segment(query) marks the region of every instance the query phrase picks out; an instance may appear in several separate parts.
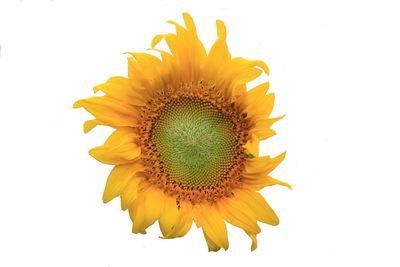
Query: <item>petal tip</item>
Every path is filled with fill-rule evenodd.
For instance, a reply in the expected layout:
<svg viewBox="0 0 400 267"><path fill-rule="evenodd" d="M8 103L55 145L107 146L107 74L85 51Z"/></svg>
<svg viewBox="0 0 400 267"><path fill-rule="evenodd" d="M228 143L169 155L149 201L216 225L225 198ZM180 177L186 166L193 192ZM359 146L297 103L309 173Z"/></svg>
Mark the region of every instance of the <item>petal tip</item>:
<svg viewBox="0 0 400 267"><path fill-rule="evenodd" d="M82 105L82 100L80 100L76 101L73 105L73 108L80 108L84 105Z"/></svg>
<svg viewBox="0 0 400 267"><path fill-rule="evenodd" d="M226 27L223 21L221 20L217 20L216 23L217 30L217 34L218 38L224 40L225 42L227 33L226 31Z"/></svg>
<svg viewBox="0 0 400 267"><path fill-rule="evenodd" d="M154 48L164 37L164 35L156 35L153 39L151 43L151 48Z"/></svg>

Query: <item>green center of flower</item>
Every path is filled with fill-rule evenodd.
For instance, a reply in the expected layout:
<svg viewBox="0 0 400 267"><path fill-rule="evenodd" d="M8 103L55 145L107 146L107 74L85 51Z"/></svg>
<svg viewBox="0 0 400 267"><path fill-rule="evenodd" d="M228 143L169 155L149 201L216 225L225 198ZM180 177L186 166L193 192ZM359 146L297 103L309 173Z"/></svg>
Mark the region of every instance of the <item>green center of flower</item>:
<svg viewBox="0 0 400 267"><path fill-rule="evenodd" d="M227 115L222 112L215 106L211 103L195 97L182 97L168 103L165 107L160 110L159 115L154 125L152 139L156 147L163 168L170 176L173 180L186 186L207 186L212 185L230 169L237 145L237 134L234 130L234 125Z"/></svg>

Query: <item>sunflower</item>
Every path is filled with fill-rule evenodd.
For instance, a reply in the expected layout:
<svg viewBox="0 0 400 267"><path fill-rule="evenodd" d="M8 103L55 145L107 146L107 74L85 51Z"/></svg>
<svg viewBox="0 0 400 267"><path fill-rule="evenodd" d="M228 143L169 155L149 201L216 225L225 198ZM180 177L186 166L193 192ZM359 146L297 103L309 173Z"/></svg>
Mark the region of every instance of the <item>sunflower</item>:
<svg viewBox="0 0 400 267"><path fill-rule="evenodd" d="M218 37L208 53L198 38L195 25L190 15L185 13L183 16L185 27L169 20L176 28L176 34L168 33L155 36L151 44L151 49L157 56L147 53L128 53L128 77L112 77L106 82L95 87L94 92L102 91L102 95L80 100L73 105L76 109L82 107L92 114L95 118L84 123L84 133L88 132L97 125L105 125L116 129L102 145L89 150L90 155L102 163L115 165L108 178L102 200L106 203L119 196L122 210L128 210L133 223L132 232L145 234L147 228L158 220L163 238L182 237L190 230L193 220L197 227L202 229L209 251L217 251L221 248L228 249L226 222L243 229L252 240L251 251L257 248L256 235L261 231L257 221L272 225L280 223L278 217L258 191L264 187L278 184L291 188L288 184L273 178L268 174L285 158L285 153L272 158L268 156L259 156L259 142L274 135L271 125L283 117L270 118L274 102L274 94L267 94L269 83L265 82L248 91L246 84L264 73L269 74L268 66L262 61L232 58L227 48L225 24L219 19L216 23ZM155 48L163 39L169 47L169 52Z"/></svg>

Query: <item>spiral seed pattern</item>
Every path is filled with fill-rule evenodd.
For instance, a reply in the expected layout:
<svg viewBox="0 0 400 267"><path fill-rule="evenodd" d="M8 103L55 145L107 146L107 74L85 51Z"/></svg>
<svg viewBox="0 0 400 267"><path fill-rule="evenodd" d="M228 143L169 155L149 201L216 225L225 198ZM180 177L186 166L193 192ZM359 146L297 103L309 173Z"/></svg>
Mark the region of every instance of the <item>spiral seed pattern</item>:
<svg viewBox="0 0 400 267"><path fill-rule="evenodd" d="M233 102L224 98L222 93L215 89L213 85L205 86L201 82L195 85L191 84L159 91L155 97L141 111L143 124L140 128L140 140L142 148L142 158L147 167L145 176L149 182L163 189L165 193L176 197L178 203L182 200L188 200L194 204L205 201L213 202L222 197L231 195L234 188L240 186L240 174L244 167L245 155L243 147L248 138L248 130L246 114L240 113Z"/></svg>

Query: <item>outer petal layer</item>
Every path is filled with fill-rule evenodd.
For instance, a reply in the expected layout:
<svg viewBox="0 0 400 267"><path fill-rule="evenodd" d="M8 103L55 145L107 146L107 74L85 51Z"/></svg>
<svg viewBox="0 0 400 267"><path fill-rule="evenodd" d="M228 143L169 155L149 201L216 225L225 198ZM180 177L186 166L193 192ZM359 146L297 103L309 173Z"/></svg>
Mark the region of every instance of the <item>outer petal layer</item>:
<svg viewBox="0 0 400 267"><path fill-rule="evenodd" d="M164 194L161 190L151 187L147 187L140 190L138 198L135 200L129 210L133 222L132 231L134 233L140 233L145 234L147 228L155 222L159 218L162 211L164 207Z"/></svg>
<svg viewBox="0 0 400 267"><path fill-rule="evenodd" d="M79 100L74 104L73 108L78 108L82 107L95 116L98 121L102 124L111 126L116 128L119 127L129 126L133 127L138 125L137 119L138 113L136 109L129 105L107 96L101 97L93 97L85 99Z"/></svg>
<svg viewBox="0 0 400 267"><path fill-rule="evenodd" d="M139 163L135 162L130 164L122 165L118 165L114 167L109 176L106 185L103 196L103 202L106 203L110 201L122 193L127 190L132 191L137 191L137 187L133 188L132 184L130 184L136 172L143 170L143 166ZM135 182L139 182L139 180L135 178Z"/></svg>
<svg viewBox="0 0 400 267"><path fill-rule="evenodd" d="M240 199L252 210L255 215L257 220L271 225L278 225L279 223L279 219L275 213L265 200L261 194L257 192L244 190L241 190L236 193L238 199Z"/></svg>
<svg viewBox="0 0 400 267"><path fill-rule="evenodd" d="M180 203L179 207L178 207L175 199L169 197L166 199L164 211L160 219L159 224L160 222L160 227L165 238L172 238L181 237L185 235L190 229L192 225L193 217L192 208L192 204L184 202Z"/></svg>
<svg viewBox="0 0 400 267"><path fill-rule="evenodd" d="M138 106L144 106L146 103L146 101L142 95L141 92L133 88L130 79L123 77L112 77L105 83L98 85L94 88L94 92L103 91L106 95L111 97L122 102L129 103L127 104Z"/></svg>
<svg viewBox="0 0 400 267"><path fill-rule="evenodd" d="M102 163L116 165L129 163L133 161L140 155L141 151L139 146L135 143L137 136L131 129L127 128L120 128L115 131L107 140L104 145L100 146L94 148L89 151L90 155Z"/></svg>
<svg viewBox="0 0 400 267"><path fill-rule="evenodd" d="M242 202L242 200L239 193L237 198L235 193L235 196L220 201L218 204L219 209L224 219L231 224L236 226L244 230L249 236L252 240L252 250L254 250L257 246L256 234L260 233L260 229L257 223L257 216L255 215L253 210Z"/></svg>
<svg viewBox="0 0 400 267"><path fill-rule="evenodd" d="M195 220L198 227L202 227L205 236L210 242L208 244L210 250L215 251L219 250L221 248L228 249L229 245L228 240L226 226L223 218L222 218L218 209L215 205L210 205L206 203L197 206L198 209L195 215Z"/></svg>

